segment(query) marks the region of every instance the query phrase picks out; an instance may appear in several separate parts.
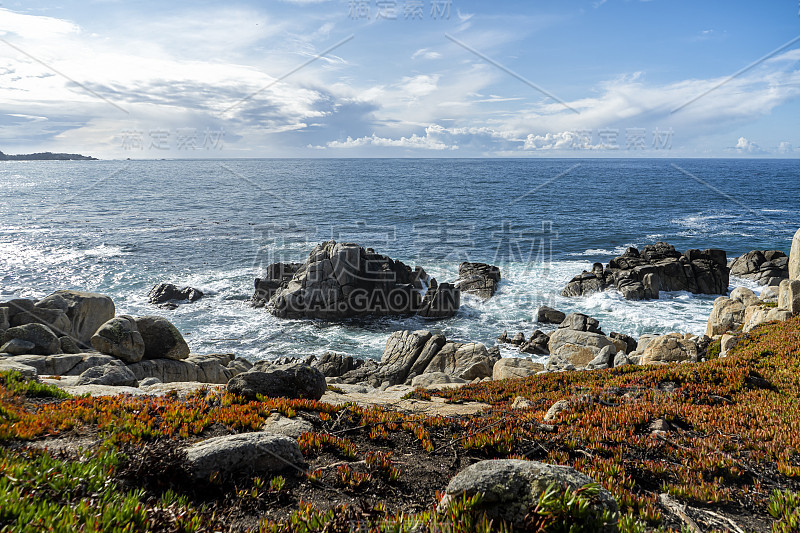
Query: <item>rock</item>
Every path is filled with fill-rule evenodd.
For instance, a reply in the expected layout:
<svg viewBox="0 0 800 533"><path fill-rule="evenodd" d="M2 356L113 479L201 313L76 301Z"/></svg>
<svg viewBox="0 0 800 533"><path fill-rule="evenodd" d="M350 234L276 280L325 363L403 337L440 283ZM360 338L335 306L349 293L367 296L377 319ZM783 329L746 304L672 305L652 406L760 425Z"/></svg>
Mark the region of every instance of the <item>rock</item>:
<svg viewBox="0 0 800 533"><path fill-rule="evenodd" d="M161 380L155 377L147 377L142 380L138 381L139 385L140 388L145 387L147 387L163 383Z"/></svg>
<svg viewBox="0 0 800 533"><path fill-rule="evenodd" d="M135 319L127 315L121 315L104 323L91 338L91 344L99 352L117 357L126 363L136 363L142 360L145 350L143 338L137 328Z"/></svg>
<svg viewBox="0 0 800 533"><path fill-rule="evenodd" d="M682 254L666 243L659 242L654 245L647 245L641 253L635 248L629 248L623 255L611 260L604 269L602 264L596 263L591 272L584 272L572 279L562 291L562 296L581 296L613 288L621 292L626 299L653 299L658 298L660 290L712 294L726 294L729 281L729 269L726 264L726 253L721 250L688 250Z"/></svg>
<svg viewBox="0 0 800 533"><path fill-rule="evenodd" d="M326 377L339 377L363 365L363 360L357 360L350 356L345 356L330 352L326 352L321 356L320 360L316 361L313 366L321 371Z"/></svg>
<svg viewBox="0 0 800 533"><path fill-rule="evenodd" d="M381 366L378 376L381 382L387 381L392 385L404 383L409 375L411 369L432 336L431 331L418 330L420 331L400 331L393 333L388 339L381 360Z"/></svg>
<svg viewBox="0 0 800 533"><path fill-rule="evenodd" d="M503 344L510 343L510 338L509 340L508 334L506 330L504 330L500 336L496 339L497 343Z"/></svg>
<svg viewBox="0 0 800 533"><path fill-rule="evenodd" d="M220 384L225 384L232 378L240 373L240 371L224 366L228 361L224 359L222 360L218 357L214 355L192 355L184 361L195 366L197 370L197 381L205 383Z"/></svg>
<svg viewBox="0 0 800 533"><path fill-rule="evenodd" d="M760 299L765 302L772 302L777 303L779 295L779 287L773 286L768 286L763 289L760 295Z"/></svg>
<svg viewBox="0 0 800 533"><path fill-rule="evenodd" d="M59 309L54 309L40 308L35 306L31 311L21 311L15 314L11 320L11 326L20 326L28 324L41 324L46 326L59 335L67 335L71 327L70 321L65 312Z"/></svg>
<svg viewBox="0 0 800 533"><path fill-rule="evenodd" d="M746 306L741 301L732 299L725 297L720 297L715 300L713 308L709 316L707 325L706 334L710 337L737 330L743 324Z"/></svg>
<svg viewBox="0 0 800 533"><path fill-rule="evenodd" d="M545 369L543 364L534 362L528 359L511 357L498 360L494 365L492 373L492 379L495 380L524 378L535 374Z"/></svg>
<svg viewBox="0 0 800 533"><path fill-rule="evenodd" d="M565 317L565 318L558 327L560 328L565 328L577 331L586 331L594 333L602 333L599 326L599 322L595 319L584 314L578 313L571 313Z"/></svg>
<svg viewBox="0 0 800 533"><path fill-rule="evenodd" d="M82 354L76 354L49 356L45 362L47 368L52 370L47 373L54 375L70 375L79 376L86 370L93 367L111 364L122 365L122 361L113 356L95 353L84 353Z"/></svg>
<svg viewBox="0 0 800 533"><path fill-rule="evenodd" d="M9 308L5 307L0 307L0 334L1 334L10 327L9 316Z"/></svg>
<svg viewBox="0 0 800 533"><path fill-rule="evenodd" d="M779 287L778 309L786 310L793 314L800 313L800 280L783 280Z"/></svg>
<svg viewBox="0 0 800 533"><path fill-rule="evenodd" d="M555 420L561 413L569 408L571 402L562 399L554 403L548 410L543 419L544 422L549 422Z"/></svg>
<svg viewBox="0 0 800 533"><path fill-rule="evenodd" d="M616 346L606 346L600 350L600 351L595 358L586 365L586 368L591 370L608 368L613 365L616 353Z"/></svg>
<svg viewBox="0 0 800 533"><path fill-rule="evenodd" d="M368 315L415 315L430 318L445 318L454 316L460 304L460 291L451 284L438 284L420 268L413 270L401 262L348 243L329 241L315 246L304 263L292 271L291 278L274 265L268 268L269 280L256 280L256 293L253 298L254 306L264 305L272 314L281 318L315 318L335 320Z"/></svg>
<svg viewBox="0 0 800 533"><path fill-rule="evenodd" d="M800 229L798 229L794 236L792 241L788 264L788 272L790 280L800 280Z"/></svg>
<svg viewBox="0 0 800 533"><path fill-rule="evenodd" d="M736 346L738 340L736 336L727 334L723 334L721 338L720 343L720 352L719 357L726 357L731 349Z"/></svg>
<svg viewBox="0 0 800 533"><path fill-rule="evenodd" d="M617 348L617 352L623 351L626 354L636 350L638 344L637 340L630 336L621 333L611 332L608 336L614 341L618 340L623 342L622 344L618 344L615 342L614 343Z"/></svg>
<svg viewBox="0 0 800 533"><path fill-rule="evenodd" d="M16 339L31 342L35 345L33 353L45 355L60 353L61 348L59 340L52 330L46 326L38 323L31 323L23 325L12 327L6 330L3 335L3 343Z"/></svg>
<svg viewBox="0 0 800 533"><path fill-rule="evenodd" d="M218 473L224 476L244 471L250 474L273 474L290 467L297 467L305 463L296 440L290 437L262 432L254 432L214 437L187 447L188 468L193 478L197 480L208 481L213 474Z"/></svg>
<svg viewBox="0 0 800 533"><path fill-rule="evenodd" d="M734 259L730 265L730 274L736 277L743 278L755 281L762 285L775 286L779 284L781 280L788 278L788 259L785 253L776 250L764 251L754 250Z"/></svg>
<svg viewBox="0 0 800 533"><path fill-rule="evenodd" d="M96 293L68 290L60 290L46 297L37 303L36 307L42 308L57 309L64 311L70 322L69 336L73 337L82 347L88 347L92 337L101 326L115 316L115 307L112 299L108 296Z"/></svg>
<svg viewBox="0 0 800 533"><path fill-rule="evenodd" d="M651 433L655 433L653 432L664 434L670 431L671 427L667 420L663 418L659 418L651 422L648 429Z"/></svg>
<svg viewBox="0 0 800 533"><path fill-rule="evenodd" d="M673 333L657 337L648 343L638 364L644 365L653 364L663 364L677 362L697 362L698 356L696 343L692 340L685 337L677 333Z"/></svg>
<svg viewBox="0 0 800 533"><path fill-rule="evenodd" d="M551 334L549 344L550 355L547 365L548 370L566 369L570 365L579 368L585 367L607 346L615 347L613 343L608 337L601 334L564 328L557 330Z"/></svg>
<svg viewBox="0 0 800 533"><path fill-rule="evenodd" d="M273 434L282 435L296 439L300 437L301 433L306 432L311 432L315 429L310 422L296 417L292 418L285 417L279 413L272 413L265 421L262 427L262 431Z"/></svg>
<svg viewBox="0 0 800 533"><path fill-rule="evenodd" d="M549 336L539 330L535 330L528 341L520 346L519 350L521 353L525 353L539 355L549 355Z"/></svg>
<svg viewBox="0 0 800 533"><path fill-rule="evenodd" d="M415 388L434 388L438 385L455 384L463 384L468 382L463 379L449 375L443 372L430 372L414 377L410 385Z"/></svg>
<svg viewBox="0 0 800 533"><path fill-rule="evenodd" d="M38 379L38 372L35 368L17 361L17 357L0 357L0 372L16 372L21 375L23 379L33 381Z"/></svg>
<svg viewBox="0 0 800 533"><path fill-rule="evenodd" d="M535 403L526 398L521 396L516 396L510 407L513 409L526 409L535 407Z"/></svg>
<svg viewBox="0 0 800 533"><path fill-rule="evenodd" d="M613 366L616 367L632 364L631 360L629 358L625 352L618 351L615 356L613 362Z"/></svg>
<svg viewBox="0 0 800 533"><path fill-rule="evenodd" d="M308 365L295 363L294 364L275 366L266 371L250 371L233 377L228 383L227 388L231 393L243 396L247 400L256 400L257 395L268 397L280 397L319 400L328 388L325 377L320 371Z"/></svg>
<svg viewBox="0 0 800 533"><path fill-rule="evenodd" d="M153 304L175 304L179 302L186 302L190 303L198 300L204 296L203 292L197 289L187 286L179 289L175 284L168 283L159 283L150 290L148 294L149 302Z"/></svg>
<svg viewBox="0 0 800 533"><path fill-rule="evenodd" d="M69 336L63 336L59 337L60 351L66 354L76 354L84 352L78 345L74 338Z"/></svg>
<svg viewBox="0 0 800 533"><path fill-rule="evenodd" d="M36 344L32 342L17 338L15 338L10 340L1 346L0 347L0 353L4 353L16 356L31 353L36 349Z"/></svg>
<svg viewBox="0 0 800 533"><path fill-rule="evenodd" d="M643 352L646 348L649 343L654 339L658 337L658 335L652 334L645 334L640 336L637 346L636 351Z"/></svg>
<svg viewBox="0 0 800 533"><path fill-rule="evenodd" d="M514 346L519 346L525 343L526 341L524 334L525 333L519 332L513 336L511 340L511 344Z"/></svg>
<svg viewBox="0 0 800 533"><path fill-rule="evenodd" d="M566 317L566 314L562 312L547 306L540 306L537 311L537 322L548 324L561 324Z"/></svg>
<svg viewBox="0 0 800 533"><path fill-rule="evenodd" d="M759 325L774 321L785 321L792 317L792 313L788 310L777 308L766 308L759 305L752 305L745 310L742 331L746 333L750 331Z"/></svg>
<svg viewBox="0 0 800 533"><path fill-rule="evenodd" d="M496 291L501 278L501 273L498 267L482 263L476 263L464 262L459 265L459 279L454 285L463 293L474 294L484 299L487 299L494 295Z"/></svg>
<svg viewBox="0 0 800 533"><path fill-rule="evenodd" d="M142 381L147 378L155 378L164 383L181 382L191 382L200 381L198 378L198 367L187 360L153 359L151 360L143 360L137 363L128 365L138 380Z"/></svg>
<svg viewBox="0 0 800 533"><path fill-rule="evenodd" d="M437 510L444 512L452 500L478 495L482 496L474 511L485 512L488 519L507 521L514 528L525 529L525 517L536 508L541 495L551 486L562 492L567 487L574 490L596 481L570 467L516 459L496 459L480 461L464 469L451 479ZM600 488L599 493L593 498L581 525L584 529L603 533L617 531L618 504L607 490ZM612 514L611 523L602 523L601 516L607 511Z"/></svg>
<svg viewBox="0 0 800 533"><path fill-rule="evenodd" d="M500 355L490 353L482 343L461 343L447 342L433 357L423 373L438 372L443 372L455 377L470 381L478 378L491 377L494 364Z"/></svg>
<svg viewBox="0 0 800 533"><path fill-rule="evenodd" d="M738 301L742 303L746 307L754 304L759 302L759 297L755 295L753 291L745 287L737 287L730 293L730 299Z"/></svg>
<svg viewBox="0 0 800 533"><path fill-rule="evenodd" d="M371 359L369 359L364 361L363 365L355 369L348 372L337 379L342 383L347 384L355 384L369 382L374 378L379 369L378 363Z"/></svg>
<svg viewBox="0 0 800 533"><path fill-rule="evenodd" d="M83 372L77 380L76 385L93 385L124 386L137 387L138 383L136 378L132 371L125 365L104 365L90 368Z"/></svg>
<svg viewBox="0 0 800 533"><path fill-rule="evenodd" d="M255 292L251 300L255 307L263 307L274 295L281 287L286 287L293 277L303 264L301 263L275 263L268 266L264 274L264 278L255 278Z"/></svg>
<svg viewBox="0 0 800 533"><path fill-rule="evenodd" d="M181 334L175 326L163 317L153 316L143 316L135 319L136 327L140 334L144 343L144 359L170 359L179 360L187 358L190 352L189 347Z"/></svg>

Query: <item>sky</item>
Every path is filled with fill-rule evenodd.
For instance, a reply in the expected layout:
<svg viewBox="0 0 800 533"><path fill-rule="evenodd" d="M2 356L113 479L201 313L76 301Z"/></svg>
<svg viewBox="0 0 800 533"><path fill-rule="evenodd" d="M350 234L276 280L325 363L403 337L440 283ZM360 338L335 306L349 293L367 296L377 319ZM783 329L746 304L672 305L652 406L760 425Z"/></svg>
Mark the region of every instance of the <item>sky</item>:
<svg viewBox="0 0 800 533"><path fill-rule="evenodd" d="M797 0L744 1L624 0L322 0L216 1L28 0L0 3L0 150L6 153L77 152L108 159L310 157L800 157L800 6Z"/></svg>

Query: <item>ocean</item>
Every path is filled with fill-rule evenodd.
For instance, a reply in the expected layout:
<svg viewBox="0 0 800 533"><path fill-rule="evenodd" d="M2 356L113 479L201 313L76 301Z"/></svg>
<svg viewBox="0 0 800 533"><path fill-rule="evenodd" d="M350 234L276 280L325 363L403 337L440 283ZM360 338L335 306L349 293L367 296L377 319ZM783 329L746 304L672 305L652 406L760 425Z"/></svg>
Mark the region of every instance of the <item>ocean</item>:
<svg viewBox="0 0 800 533"><path fill-rule="evenodd" d="M597 318L606 333L613 331L634 335L678 331L702 334L715 297L666 292L656 301L628 302L612 291L583 298L562 298L559 291L571 278L596 261L606 262L628 248L666 240L682 251L689 248L722 248L732 258L753 249L778 249L788 253L792 236L800 225L800 160L541 159L537 160L435 159L279 159L275 160L52 161L0 162L0 301L14 297L42 297L57 289L80 289L113 296L119 314L165 316L178 327L195 353L232 353L253 360L337 352L363 358L380 358L389 333L404 329L438 329L451 340L476 341L492 346L501 331L532 333L536 328L535 311L543 303L566 312L579 311ZM358 243L414 266L421 266L440 281L455 281L460 260L488 262L501 267L503 277L497 295L486 301L464 295L460 312L451 319L432 322L417 318L359 319L342 323L278 319L248 305L255 276L272 261L302 261L316 243L331 239ZM200 301L171 310L158 309L146 301L149 289L160 281L196 287L206 294ZM752 282L731 278L731 288L742 285L759 290Z"/></svg>

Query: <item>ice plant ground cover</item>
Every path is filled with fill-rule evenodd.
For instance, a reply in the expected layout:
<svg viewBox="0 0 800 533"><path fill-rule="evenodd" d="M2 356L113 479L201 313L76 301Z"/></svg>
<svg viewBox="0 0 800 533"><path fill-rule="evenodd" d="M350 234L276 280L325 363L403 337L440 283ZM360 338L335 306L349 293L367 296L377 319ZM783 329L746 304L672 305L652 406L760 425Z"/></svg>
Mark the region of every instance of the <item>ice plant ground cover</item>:
<svg viewBox="0 0 800 533"><path fill-rule="evenodd" d="M427 530L476 531L505 529L505 524L489 521L474 510L475 500L456 500L449 509L436 511L437 496L456 473L480 459L519 458L569 465L593 478L616 497L621 511L618 524L621 531L682 530L683 518L663 504L664 496L678 503L703 530L797 531L800 526L800 434L800 316L786 322L769 324L742 336L729 357L702 363L647 367L631 366L601 371L560 373L474 385L436 393L452 402L478 400L491 406L477 415L456 417L417 415L385 408L268 398L250 403L222 391L202 390L188 396L75 398L54 387L24 381L14 374L0 374L0 529L12 531L55 530L186 531L250 530L273 531ZM202 483L191 482L186 470L185 446L212 436L259 430L272 412L309 421L314 429L298 437L307 465L279 473L213 477ZM589 486L559 497L546 493L527 518L531 530L558 531L584 527L582 511L594 490ZM545 413L557 400L569 400L569 407L549 423L543 423ZM520 396L530 400L532 407L512 410L511 403ZM417 390L411 394L425 400L429 394Z"/></svg>

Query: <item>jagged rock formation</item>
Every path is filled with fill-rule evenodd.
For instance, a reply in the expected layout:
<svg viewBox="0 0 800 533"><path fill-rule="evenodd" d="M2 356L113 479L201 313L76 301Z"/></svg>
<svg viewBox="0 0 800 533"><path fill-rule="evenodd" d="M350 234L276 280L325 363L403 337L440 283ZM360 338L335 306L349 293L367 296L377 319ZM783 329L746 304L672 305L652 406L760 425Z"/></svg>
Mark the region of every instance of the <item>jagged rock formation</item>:
<svg viewBox="0 0 800 533"><path fill-rule="evenodd" d="M454 284L463 293L474 294L484 299L487 299L494 295L497 290L501 277L501 273L498 267L483 263L478 263L464 262L459 265L459 280Z"/></svg>
<svg viewBox="0 0 800 533"><path fill-rule="evenodd" d="M784 252L773 250L753 250L734 259L730 265L730 275L755 281L762 285L773 286L778 286L781 281L789 278L788 265L789 259Z"/></svg>
<svg viewBox="0 0 800 533"><path fill-rule="evenodd" d="M610 261L605 268L599 263L595 263L591 272L584 272L572 279L562 291L562 296L581 296L605 290L613 287L620 291L627 300L657 299L660 291L686 291L698 294L726 294L729 282L729 269L727 265L726 253L722 250L710 249L702 251L695 249L688 250L682 254L671 245L661 242L645 246L642 252L632 247L628 248L624 254Z"/></svg>

